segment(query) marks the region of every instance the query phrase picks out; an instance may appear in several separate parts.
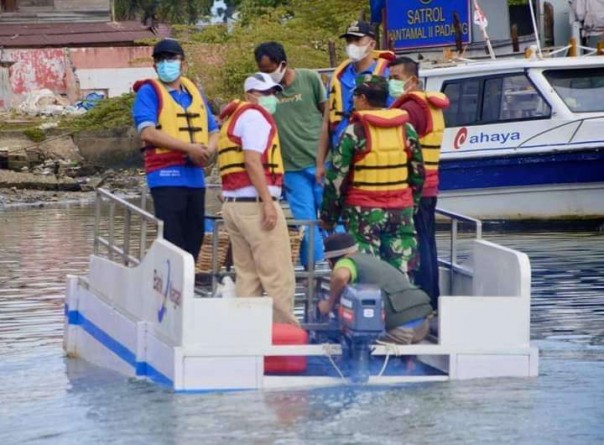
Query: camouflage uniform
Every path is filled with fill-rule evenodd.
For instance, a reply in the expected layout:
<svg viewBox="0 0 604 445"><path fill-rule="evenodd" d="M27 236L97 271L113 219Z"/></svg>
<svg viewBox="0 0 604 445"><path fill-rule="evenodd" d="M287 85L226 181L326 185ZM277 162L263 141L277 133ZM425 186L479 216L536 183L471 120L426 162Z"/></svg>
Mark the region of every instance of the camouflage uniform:
<svg viewBox="0 0 604 445"><path fill-rule="evenodd" d="M422 156L417 134L411 124L406 124L406 132L409 145L408 155L409 163L408 177L413 196L414 207L397 209L371 208L344 205L348 179L354 156L357 152L365 150L366 137L364 129L360 123L352 123L347 128L337 148L332 154L332 164L326 175L326 181L320 218L326 223L332 225L338 222L341 216L346 228L356 240L361 251L378 256L405 273L413 272L419 265L419 257L413 215L421 197L421 191L424 181L424 169Z"/></svg>

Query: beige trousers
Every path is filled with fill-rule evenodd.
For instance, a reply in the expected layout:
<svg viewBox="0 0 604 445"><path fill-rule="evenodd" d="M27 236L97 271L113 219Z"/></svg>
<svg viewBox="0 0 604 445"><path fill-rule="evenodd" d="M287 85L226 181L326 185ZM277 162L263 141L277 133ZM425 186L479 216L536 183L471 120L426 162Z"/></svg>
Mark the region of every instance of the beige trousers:
<svg viewBox="0 0 604 445"><path fill-rule="evenodd" d="M284 214L278 203L274 202L277 212L277 223L274 229L269 231L262 228L262 211L260 202L224 202L222 209L225 226L229 234L232 247L233 261L236 273L236 296L241 297L254 297L261 296L264 290L273 300L273 322L280 323L299 324L293 313L293 304L295 288L294 268L291 259L291 250L288 231Z"/></svg>

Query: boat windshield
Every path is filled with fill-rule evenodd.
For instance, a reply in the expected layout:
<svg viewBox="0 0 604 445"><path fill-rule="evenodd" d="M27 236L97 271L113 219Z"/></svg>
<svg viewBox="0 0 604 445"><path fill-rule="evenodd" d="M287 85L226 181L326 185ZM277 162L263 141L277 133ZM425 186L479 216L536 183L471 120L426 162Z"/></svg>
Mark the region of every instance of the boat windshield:
<svg viewBox="0 0 604 445"><path fill-rule="evenodd" d="M544 72L546 78L561 98L572 112L580 113L589 112L599 112L604 111L604 102L601 97L604 97L604 68L591 68L589 69L582 69L548 70Z"/></svg>

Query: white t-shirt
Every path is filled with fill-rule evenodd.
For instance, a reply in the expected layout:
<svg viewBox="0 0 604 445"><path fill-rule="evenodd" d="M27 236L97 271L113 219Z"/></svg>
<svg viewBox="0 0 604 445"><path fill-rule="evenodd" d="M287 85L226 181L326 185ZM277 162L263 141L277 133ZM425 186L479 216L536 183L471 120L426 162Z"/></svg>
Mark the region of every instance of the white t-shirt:
<svg viewBox="0 0 604 445"><path fill-rule="evenodd" d="M236 122L233 130L233 134L241 139L242 149L263 153L268 143L271 129L271 125L259 110L248 109L239 116ZM231 191L223 191L223 196L228 197L258 197L258 192L254 186L247 186ZM274 198L279 198L281 194L281 187L269 185L269 192Z"/></svg>

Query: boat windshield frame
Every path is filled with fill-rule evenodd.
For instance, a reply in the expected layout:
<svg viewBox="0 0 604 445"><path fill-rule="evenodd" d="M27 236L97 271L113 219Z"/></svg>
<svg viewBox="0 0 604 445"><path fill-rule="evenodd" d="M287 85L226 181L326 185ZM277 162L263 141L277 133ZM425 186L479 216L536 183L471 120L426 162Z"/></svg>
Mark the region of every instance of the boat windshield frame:
<svg viewBox="0 0 604 445"><path fill-rule="evenodd" d="M564 103L572 113L604 113L604 101L601 100L604 93L604 68L600 67L564 68L559 68L553 68L544 70L542 74L545 79L557 95ZM572 85L575 80L588 83L592 86L596 81L600 82L597 88L587 88L573 87ZM579 73L581 76L569 76L574 73ZM583 89L589 91L578 95ZM601 89L603 93L596 93ZM569 81L567 86L563 83Z"/></svg>

